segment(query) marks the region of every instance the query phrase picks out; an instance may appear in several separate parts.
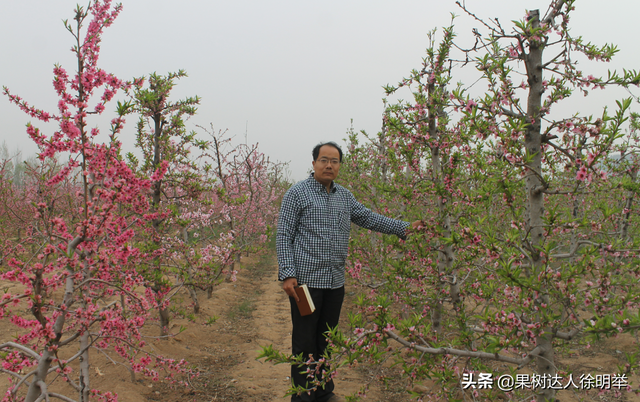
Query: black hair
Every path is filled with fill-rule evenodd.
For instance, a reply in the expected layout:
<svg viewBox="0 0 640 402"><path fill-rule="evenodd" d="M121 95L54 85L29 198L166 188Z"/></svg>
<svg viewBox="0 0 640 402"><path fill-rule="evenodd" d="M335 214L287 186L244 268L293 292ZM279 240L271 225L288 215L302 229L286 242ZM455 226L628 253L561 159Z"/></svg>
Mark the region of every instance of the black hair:
<svg viewBox="0 0 640 402"><path fill-rule="evenodd" d="M339 153L340 162L342 162L343 153L340 147L335 142L331 141L330 142L320 143L314 147L312 153L314 162L315 161L316 161L318 157L320 150L321 147L326 145L331 146L337 149Z"/></svg>

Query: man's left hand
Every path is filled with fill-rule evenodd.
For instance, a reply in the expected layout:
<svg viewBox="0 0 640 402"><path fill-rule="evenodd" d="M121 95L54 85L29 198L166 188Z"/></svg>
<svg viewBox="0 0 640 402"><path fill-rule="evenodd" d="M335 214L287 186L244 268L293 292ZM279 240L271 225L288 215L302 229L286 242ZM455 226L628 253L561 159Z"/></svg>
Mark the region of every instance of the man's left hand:
<svg viewBox="0 0 640 402"><path fill-rule="evenodd" d="M425 227L426 226L424 221L422 220L417 220L413 222L405 229L405 236L408 236L413 233Z"/></svg>

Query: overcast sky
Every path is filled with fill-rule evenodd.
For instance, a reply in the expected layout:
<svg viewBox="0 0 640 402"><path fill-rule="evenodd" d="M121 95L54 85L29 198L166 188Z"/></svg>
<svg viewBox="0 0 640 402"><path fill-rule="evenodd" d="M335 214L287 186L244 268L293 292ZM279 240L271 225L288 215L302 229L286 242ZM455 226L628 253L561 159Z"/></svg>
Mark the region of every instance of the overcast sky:
<svg viewBox="0 0 640 402"><path fill-rule="evenodd" d="M188 129L213 124L216 129L226 129L238 141L259 142L262 150L274 160L290 161L291 178L300 181L311 166L311 149L318 141L342 141L352 118L354 128L375 134L381 125L383 85L398 82L414 68L419 68L427 43L427 31L450 24L450 12L462 16L455 21L459 39L471 41L471 27L479 26L461 13L454 0L328 0L320 1L298 0L181 0L123 0L123 12L103 36L100 67L124 79L146 75L153 71L163 74L184 68L190 76L180 81L174 92L174 99L198 94L202 99L198 114L187 122ZM57 100L51 83L53 65L58 62L73 72L72 38L62 25L62 19L72 19L76 0L1 0L0 5L0 83L38 108L55 113ZM596 44L615 43L621 50L615 61L602 68L640 68L637 40L640 30L637 21L640 4L637 0L577 0L572 32ZM521 19L526 9L539 9L543 15L550 0L466 0L466 5L480 17L498 17L505 27L512 20ZM13 150L20 149L25 157L37 151L23 129L29 118L3 96L0 100L0 138ZM134 122L131 118L122 139L126 151L133 150Z"/></svg>

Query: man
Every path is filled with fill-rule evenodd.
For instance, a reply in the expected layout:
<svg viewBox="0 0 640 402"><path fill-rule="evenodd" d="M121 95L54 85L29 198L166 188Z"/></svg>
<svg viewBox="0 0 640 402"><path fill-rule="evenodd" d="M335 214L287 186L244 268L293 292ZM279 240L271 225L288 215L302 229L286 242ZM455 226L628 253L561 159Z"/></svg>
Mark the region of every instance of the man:
<svg viewBox="0 0 640 402"><path fill-rule="evenodd" d="M319 143L313 150L313 172L309 178L292 186L284 196L278 221L277 240L277 251L279 267L279 280L283 281L283 289L289 297L293 327L292 336L292 353L297 356L302 353L306 359L310 354L317 361L327 348L326 331L337 326L344 297L345 267L351 222L368 229L388 234L394 234L403 239L406 235L405 229L410 226L417 227L422 221L410 223L385 217L371 211L355 200L354 196L343 187L334 183L339 171L343 152L335 142ZM292 396L291 402L332 402L344 400L333 393L334 383L329 381L325 387L312 392ZM312 315L301 316L296 303L299 299L293 289L300 284L307 284L316 310ZM306 374L300 374L301 368L292 364L291 375L294 385L306 386L309 379Z"/></svg>

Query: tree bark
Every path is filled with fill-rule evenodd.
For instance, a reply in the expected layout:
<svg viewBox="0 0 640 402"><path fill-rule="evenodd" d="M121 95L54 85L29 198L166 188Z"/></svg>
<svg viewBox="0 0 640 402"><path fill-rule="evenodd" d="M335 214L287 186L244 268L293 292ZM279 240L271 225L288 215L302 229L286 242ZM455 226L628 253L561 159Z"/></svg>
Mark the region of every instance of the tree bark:
<svg viewBox="0 0 640 402"><path fill-rule="evenodd" d="M631 209L635 196L635 192L630 190L627 193L619 225L620 229L620 238L623 242L627 240L629 223L631 213ZM633 169L630 174L631 180L635 183L637 179L637 170Z"/></svg>
<svg viewBox="0 0 640 402"><path fill-rule="evenodd" d="M194 286L190 285L187 288L191 297L193 303L194 309L194 313L197 314L200 312L200 307L198 298L197 293ZM187 267L188 281L193 283L193 270L191 265L187 259ZM182 227L183 236L183 240L186 245L188 242L188 232L187 227Z"/></svg>
<svg viewBox="0 0 640 402"><path fill-rule="evenodd" d="M161 140L164 124L163 116L159 111L153 114L154 126L154 131L153 135L154 145L154 170L160 166L161 158ZM156 298L159 304L160 337L168 335L168 331L170 320L170 315L168 309L163 307L162 298L156 293ZM153 187L152 210L157 213L160 205L162 190L162 180L158 180ZM160 230L161 220L155 217L152 222L155 235L159 236ZM153 289L157 289L160 293L163 287L162 282L157 280L154 285ZM158 256L154 262L157 270L161 270L161 264ZM155 241L157 246L161 247L159 237Z"/></svg>
<svg viewBox="0 0 640 402"><path fill-rule="evenodd" d="M82 353L79 359L80 363L79 384L79 402L89 402L90 385L89 356L89 332L87 328L80 338L80 346Z"/></svg>
<svg viewBox="0 0 640 402"><path fill-rule="evenodd" d="M545 263L542 259L540 249L544 244L543 216L545 207L544 202L543 184L541 180L542 174L541 125L540 110L542 103L543 84L542 73L542 60L543 48L541 44L529 39L529 53L525 59L529 89L527 108L527 129L525 135L525 148L528 159L526 165L527 170L525 183L527 199L526 204L526 226L528 245L531 254L532 268L532 275L537 275L545 269ZM536 357L536 370L539 375L552 376L556 374L554 352L552 345L553 333L551 328L545 327L536 338L536 345L541 349ZM549 308L549 296L543 286L540 296L536 302L541 309ZM555 397L555 389L540 389L538 395L545 401L553 401ZM532 29L540 28L539 10L532 10L530 14Z"/></svg>
<svg viewBox="0 0 640 402"><path fill-rule="evenodd" d="M436 302L434 308L432 322L432 327L437 333L441 333L442 329L442 315L443 305L442 301L444 294L446 276L456 277L453 267L455 257L455 253L451 245L443 245L438 253L437 261L438 277L436 285ZM443 183L443 175L439 145L440 137L436 122L437 111L432 100L435 95L435 83L430 83L428 89L429 101L428 114L428 124L429 135L432 140L431 150L432 180L436 188L440 187ZM438 195L437 201L438 211L438 221L440 226L442 237L449 238L452 236L451 225L451 219L445 206L446 200L443 195ZM449 281L449 295L455 308L460 303L459 286L456 279Z"/></svg>
<svg viewBox="0 0 640 402"><path fill-rule="evenodd" d="M49 347L44 347L42 353L38 361L38 367L29 387L25 398L25 402L33 402L39 398L41 394L41 390L38 384L39 381L46 382L47 375L50 368L52 360L55 356ZM63 302L67 308L73 303L74 283L74 270L67 266L68 275L65 282L65 292ZM58 344L62 335L62 331L66 319L64 313L57 317L53 328L56 338L50 342L49 346L53 346ZM74 243L77 246L80 242L81 237L77 237L67 249L75 251Z"/></svg>

